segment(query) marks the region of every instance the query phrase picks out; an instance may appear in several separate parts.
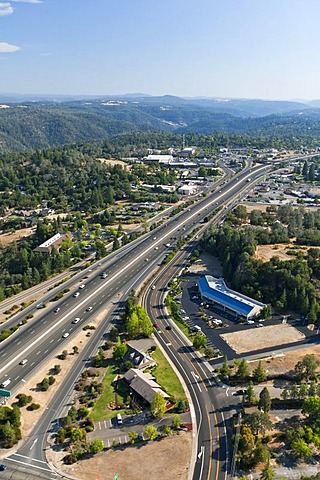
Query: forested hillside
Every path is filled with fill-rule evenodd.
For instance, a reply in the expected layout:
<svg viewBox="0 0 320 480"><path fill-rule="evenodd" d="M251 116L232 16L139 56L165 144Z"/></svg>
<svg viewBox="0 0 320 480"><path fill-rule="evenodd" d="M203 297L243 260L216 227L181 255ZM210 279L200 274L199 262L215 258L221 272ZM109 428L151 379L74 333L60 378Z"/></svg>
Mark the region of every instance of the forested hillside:
<svg viewBox="0 0 320 480"><path fill-rule="evenodd" d="M320 141L320 115L318 109L312 109L305 105L294 102L239 101L220 102L213 100L188 100L175 97L166 96L164 97L147 97L127 100L95 100L91 101L19 103L4 104L0 105L0 151L31 149L41 149L59 145L101 140L136 131L148 131L209 134L218 133L248 135L252 137L263 137L269 141L275 141L280 146L291 148L302 145L317 146Z"/></svg>

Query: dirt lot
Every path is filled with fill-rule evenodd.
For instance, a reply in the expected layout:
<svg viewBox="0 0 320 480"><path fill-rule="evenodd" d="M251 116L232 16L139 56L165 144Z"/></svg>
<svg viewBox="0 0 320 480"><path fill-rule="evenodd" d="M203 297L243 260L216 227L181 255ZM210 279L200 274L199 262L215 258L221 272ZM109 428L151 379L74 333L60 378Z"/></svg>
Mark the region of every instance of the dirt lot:
<svg viewBox="0 0 320 480"><path fill-rule="evenodd" d="M267 370L270 376L275 375L279 375L287 373L293 371L294 368L298 361L302 360L305 355L310 354L314 355L320 361L320 346L314 346L312 347L300 348L296 350L292 350L269 358L262 361L263 368ZM258 363L258 359L257 361L249 363L251 369L255 369ZM320 371L320 366L318 370Z"/></svg>
<svg viewBox="0 0 320 480"><path fill-rule="evenodd" d="M31 235L35 232L36 227L33 227L29 228L25 228L17 230L13 233L9 232L0 234L0 244L4 247L8 246L11 243L16 240L18 240L22 238L23 237L27 237Z"/></svg>
<svg viewBox="0 0 320 480"><path fill-rule="evenodd" d="M287 324L282 324L278 325L265 326L262 328L254 328L254 326L245 330L221 335L221 337L225 340L227 344L239 354L266 348L270 348L296 342L303 340L305 336L295 328Z"/></svg>
<svg viewBox="0 0 320 480"><path fill-rule="evenodd" d="M292 260L296 256L287 254L288 249L292 248L292 247L296 248L296 245L290 244L278 244L276 245L272 244L270 245L259 245L256 247L255 258L259 259L265 262L269 261L273 257L277 256L281 260ZM295 250L305 254L309 248L316 248L318 247L299 246L299 250Z"/></svg>
<svg viewBox="0 0 320 480"><path fill-rule="evenodd" d="M180 479L181 480L187 480L188 476L192 437L191 433L181 432L180 434L169 437L162 440L148 443L139 447L135 446L124 447L124 450L111 450L75 465L63 467L65 472L85 480L111 480L117 473L119 480L153 480L157 479L166 480Z"/></svg>
<svg viewBox="0 0 320 480"><path fill-rule="evenodd" d="M199 260L198 260L189 267L189 272L192 273L204 275L211 275L217 277L223 275L223 271L222 266L218 258L212 255L205 252L202 252Z"/></svg>
<svg viewBox="0 0 320 480"><path fill-rule="evenodd" d="M99 160L101 162L111 166L117 165L121 165L125 170L129 170L130 168L130 164L129 166L126 162L119 160L111 159L97 158L97 160Z"/></svg>

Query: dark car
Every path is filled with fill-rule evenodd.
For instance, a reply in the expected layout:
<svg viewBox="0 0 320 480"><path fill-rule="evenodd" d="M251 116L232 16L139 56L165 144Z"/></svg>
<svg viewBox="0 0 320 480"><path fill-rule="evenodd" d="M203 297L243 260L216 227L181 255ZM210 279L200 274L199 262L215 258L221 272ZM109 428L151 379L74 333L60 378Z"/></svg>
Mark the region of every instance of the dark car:
<svg viewBox="0 0 320 480"><path fill-rule="evenodd" d="M7 469L7 466L3 464L0 464L0 471L3 471Z"/></svg>
<svg viewBox="0 0 320 480"><path fill-rule="evenodd" d="M165 330L170 330L173 328L169 325L168 324L165 328L167 329Z"/></svg>
<svg viewBox="0 0 320 480"><path fill-rule="evenodd" d="M240 389L233 393L234 396L238 396L243 395L246 393L246 390Z"/></svg>

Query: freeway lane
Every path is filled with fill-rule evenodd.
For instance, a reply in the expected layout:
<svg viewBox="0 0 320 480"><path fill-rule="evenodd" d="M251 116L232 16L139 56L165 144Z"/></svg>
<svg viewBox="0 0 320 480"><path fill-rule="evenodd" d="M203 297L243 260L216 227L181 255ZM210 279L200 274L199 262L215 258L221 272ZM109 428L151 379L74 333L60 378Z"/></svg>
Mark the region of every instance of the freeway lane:
<svg viewBox="0 0 320 480"><path fill-rule="evenodd" d="M26 347L30 359L26 366L30 365L36 359L36 367L57 349L56 344L52 343L47 353L41 351L37 357L39 344L34 331L32 338L34 346L25 341L27 330L36 327L43 328L45 344L49 338L48 331L58 341L61 335L61 329L70 324L70 320L76 315L81 317L82 309L95 300L99 301L94 314L101 308L109 307L115 300L113 296L116 292L116 304L127 296L131 289L136 287L154 268L164 255L166 251L165 242L184 235L184 226L188 230L199 224L208 213L215 209L218 202L237 196L239 189L245 187L247 178L253 175L252 168L250 172L241 172L240 176L234 179L217 194L210 195L191 207L177 218L173 218L168 224L157 229L143 239L144 245L138 244L124 256L121 249L112 256L117 259L109 266L109 276L105 281L98 279L96 274L87 281L87 285L69 311L59 319L51 312L24 327L23 345L22 350ZM32 464L44 461L43 448L47 432L54 419L58 417L62 406L66 405L66 399L73 388L74 383L85 364L85 358L89 358L93 354L109 324L108 315L101 324L80 356L77 365L63 382L63 386L59 391L44 413L40 423L35 429L24 446L16 453L32 459ZM198 418L207 419L206 423L210 425L208 432L201 430L201 440L203 449L199 451L200 471L205 472L211 472L211 449L207 446L213 442L217 421L211 407L208 402L206 415L198 406ZM1 361L0 368L8 377L13 378L11 374L18 360L17 356L9 361ZM11 340L4 343L3 347L8 349L8 360L16 351L10 352ZM200 388L197 377L189 377L190 385L194 383L194 389ZM263 174L269 167L258 166L254 172ZM45 319L51 320L49 328L41 323ZM20 377L16 383L12 382L13 388L17 390L20 382ZM15 340L20 337L23 330L14 335ZM27 353L20 350L20 359ZM71 296L63 299L63 301L72 300ZM194 373L198 366L194 364ZM17 461L15 456L10 459ZM78 323L74 328L80 328ZM28 375L33 375L31 369Z"/></svg>
<svg viewBox="0 0 320 480"><path fill-rule="evenodd" d="M112 255L112 259L101 261L100 272L105 268L110 276L105 281L97 276L96 272L86 280L86 286L81 292L79 298L73 298L71 293L60 302L54 303L54 307L61 307L61 314L54 314L49 308L38 318L31 321L2 343L0 362L0 382L7 378L11 379L10 388L14 391L18 384L30 374L34 365L38 365L59 348L63 343L61 336L66 332L71 334L79 328L110 301L115 292L121 291L123 285L129 281L137 274L146 269L146 261L151 262L161 261L166 250L165 243L175 243L176 239L196 226L221 202L226 200L245 183L249 176L266 170L271 167L259 166L247 172L242 172L234 178L216 194L210 195L183 212L177 217L173 218L164 226L159 227L132 245ZM22 375L12 370L24 358L28 359ZM86 276L84 271L75 279L69 280L69 286L73 282L73 288L77 288L79 278ZM76 317L84 318L84 322L71 326L71 320ZM84 310L89 306L93 307L92 314L84 317ZM43 340L41 348L37 348Z"/></svg>

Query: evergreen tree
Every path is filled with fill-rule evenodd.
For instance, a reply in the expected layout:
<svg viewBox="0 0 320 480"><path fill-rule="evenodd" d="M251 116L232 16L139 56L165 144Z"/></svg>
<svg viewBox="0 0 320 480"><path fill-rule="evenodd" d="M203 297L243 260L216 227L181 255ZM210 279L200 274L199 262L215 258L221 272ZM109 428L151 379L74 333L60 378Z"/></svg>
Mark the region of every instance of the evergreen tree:
<svg viewBox="0 0 320 480"><path fill-rule="evenodd" d="M260 410L261 410L265 413L267 413L270 411L271 407L271 400L269 392L267 387L264 387L260 393L259 397L259 401L258 405Z"/></svg>
<svg viewBox="0 0 320 480"><path fill-rule="evenodd" d="M253 377L254 381L258 382L262 382L266 380L267 376L265 371L263 367L262 368L262 363L263 362L259 361L258 365L253 371Z"/></svg>
<svg viewBox="0 0 320 480"><path fill-rule="evenodd" d="M239 364L236 376L238 380L242 381L246 380L249 375L249 369L247 363L248 362L244 359L243 358Z"/></svg>
<svg viewBox="0 0 320 480"><path fill-rule="evenodd" d="M275 473L270 464L270 460L268 458L268 461L261 472L260 479L261 480L274 480L275 478Z"/></svg>

